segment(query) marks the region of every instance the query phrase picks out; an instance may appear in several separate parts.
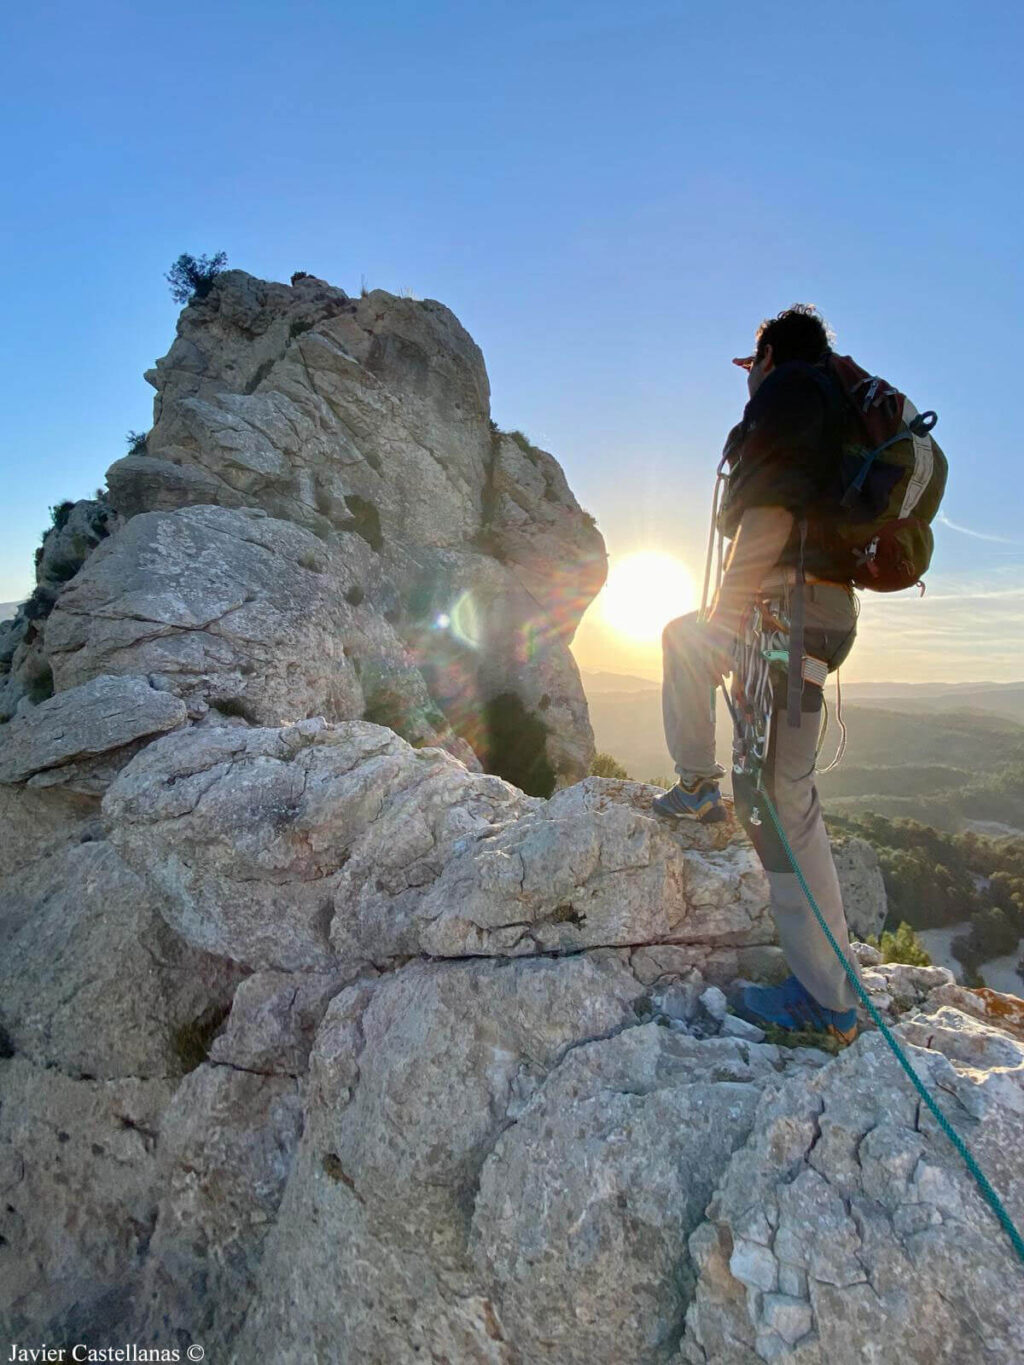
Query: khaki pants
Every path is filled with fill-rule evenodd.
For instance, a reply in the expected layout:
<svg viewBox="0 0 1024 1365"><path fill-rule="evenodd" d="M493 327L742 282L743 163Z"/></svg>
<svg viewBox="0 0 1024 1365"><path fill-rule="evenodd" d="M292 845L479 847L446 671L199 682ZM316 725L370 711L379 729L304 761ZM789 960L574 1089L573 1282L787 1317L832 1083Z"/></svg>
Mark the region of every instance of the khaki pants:
<svg viewBox="0 0 1024 1365"><path fill-rule="evenodd" d="M814 781L815 755L820 726L822 690L805 682L800 727L787 725L784 684L776 687L776 711L764 774L765 784L794 855L826 923L859 979L859 969L851 954L838 879ZM792 972L819 1003L830 1009L845 1011L857 1004L855 993L813 913L765 808L760 826L750 825L751 793L738 777L734 782L737 816L743 820L770 881L772 910L781 945ZM663 633L663 714L667 744L680 780L689 784L699 777L719 777L725 775L715 760L715 725L711 694L713 681L696 612L670 622ZM852 592L839 584L805 584L805 652L826 661L832 670L840 665L852 647L856 631L856 610Z"/></svg>

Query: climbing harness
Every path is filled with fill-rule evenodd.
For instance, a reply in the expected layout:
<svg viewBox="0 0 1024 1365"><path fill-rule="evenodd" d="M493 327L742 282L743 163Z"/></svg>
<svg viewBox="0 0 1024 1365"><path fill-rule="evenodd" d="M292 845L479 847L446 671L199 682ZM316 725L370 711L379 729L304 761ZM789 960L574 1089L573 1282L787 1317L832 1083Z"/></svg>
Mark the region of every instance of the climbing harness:
<svg viewBox="0 0 1024 1365"><path fill-rule="evenodd" d="M734 783L741 779L754 794L747 820L755 828L763 824L762 810L768 816L791 867L823 933L840 962L850 984L936 1122L959 1153L1020 1258L1024 1263L1024 1239L995 1191L968 1148L937 1105L869 997L823 917L791 847L764 778L775 711L772 668L784 665L790 678L791 625L774 599L759 597L746 614L743 628L735 643L732 694L723 681L720 686L734 725L733 765ZM708 596L722 473L725 461L723 456L716 481L700 618L707 619ZM798 676L823 687L828 665L804 655ZM722 535L719 531L717 588L722 580ZM840 750L844 749L846 732L839 715L842 734ZM712 688L712 708L716 690Z"/></svg>

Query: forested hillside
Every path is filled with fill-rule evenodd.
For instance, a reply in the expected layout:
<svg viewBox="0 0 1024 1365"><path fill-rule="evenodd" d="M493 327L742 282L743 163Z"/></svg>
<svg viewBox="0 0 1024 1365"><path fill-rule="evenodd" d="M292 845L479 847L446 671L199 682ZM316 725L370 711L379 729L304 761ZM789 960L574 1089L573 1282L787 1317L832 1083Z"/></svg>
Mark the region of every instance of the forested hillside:
<svg viewBox="0 0 1024 1365"><path fill-rule="evenodd" d="M886 887L889 908L887 927L894 929L903 921L918 931L969 921L969 932L954 941L953 950L971 976L985 960L1015 951L1024 930L1024 839L994 839L969 831L953 835L912 819L891 819L874 813L851 817L826 814L826 821L831 835L856 834L870 841L877 851Z"/></svg>

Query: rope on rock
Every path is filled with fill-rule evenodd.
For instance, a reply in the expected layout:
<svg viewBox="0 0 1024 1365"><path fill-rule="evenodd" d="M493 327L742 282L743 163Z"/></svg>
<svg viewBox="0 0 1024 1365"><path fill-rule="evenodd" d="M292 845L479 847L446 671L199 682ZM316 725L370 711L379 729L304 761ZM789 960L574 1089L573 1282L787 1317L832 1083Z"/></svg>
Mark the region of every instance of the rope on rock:
<svg viewBox="0 0 1024 1365"><path fill-rule="evenodd" d="M763 783L763 763L766 756L768 727L773 707L773 688L766 667L756 691L761 723L745 728L723 682L722 691L732 718L738 747L743 755L742 769L756 773L756 789L766 808L792 868L816 918L859 998L931 1114L964 1161L1019 1257L1024 1264L1024 1240L999 1197L963 1140L941 1111L868 996L852 967L842 952L818 907L790 845L775 807ZM723 535L717 525L723 487L728 478L723 471L728 457L724 455L717 469L699 620L707 619L716 534L718 551L715 590L720 586L723 576ZM841 701L838 706L842 738L839 752L830 767L834 767L845 749L846 728L841 722ZM771 663L764 651L758 647L761 665ZM711 686L712 716L716 688ZM757 633L762 629L758 618Z"/></svg>
<svg viewBox="0 0 1024 1365"><path fill-rule="evenodd" d="M910 1063L864 989L853 969L841 950L818 907L789 843L774 805L758 771L758 790L800 885L821 928L861 1001L932 1115L965 1162L1020 1258L1024 1263L1024 1240L997 1194L963 1140L945 1117Z"/></svg>

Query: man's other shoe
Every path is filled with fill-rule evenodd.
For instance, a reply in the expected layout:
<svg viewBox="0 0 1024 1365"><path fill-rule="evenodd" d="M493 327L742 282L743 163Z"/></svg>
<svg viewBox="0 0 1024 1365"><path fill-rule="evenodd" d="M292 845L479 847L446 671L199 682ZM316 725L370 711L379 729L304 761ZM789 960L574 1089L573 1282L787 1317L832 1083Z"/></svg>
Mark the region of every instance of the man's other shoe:
<svg viewBox="0 0 1024 1365"><path fill-rule="evenodd" d="M718 783L716 779L704 779L689 787L679 782L668 791L652 800L652 809L658 814L679 817L688 816L699 820L704 823L714 823L727 818L727 812L723 804Z"/></svg>
<svg viewBox="0 0 1024 1365"><path fill-rule="evenodd" d="M739 992L736 1012L758 1024L771 1024L789 1030L813 1029L828 1032L844 1044L852 1043L857 1034L857 1010L836 1011L822 1005L811 996L795 976L791 976L778 987L746 986Z"/></svg>

